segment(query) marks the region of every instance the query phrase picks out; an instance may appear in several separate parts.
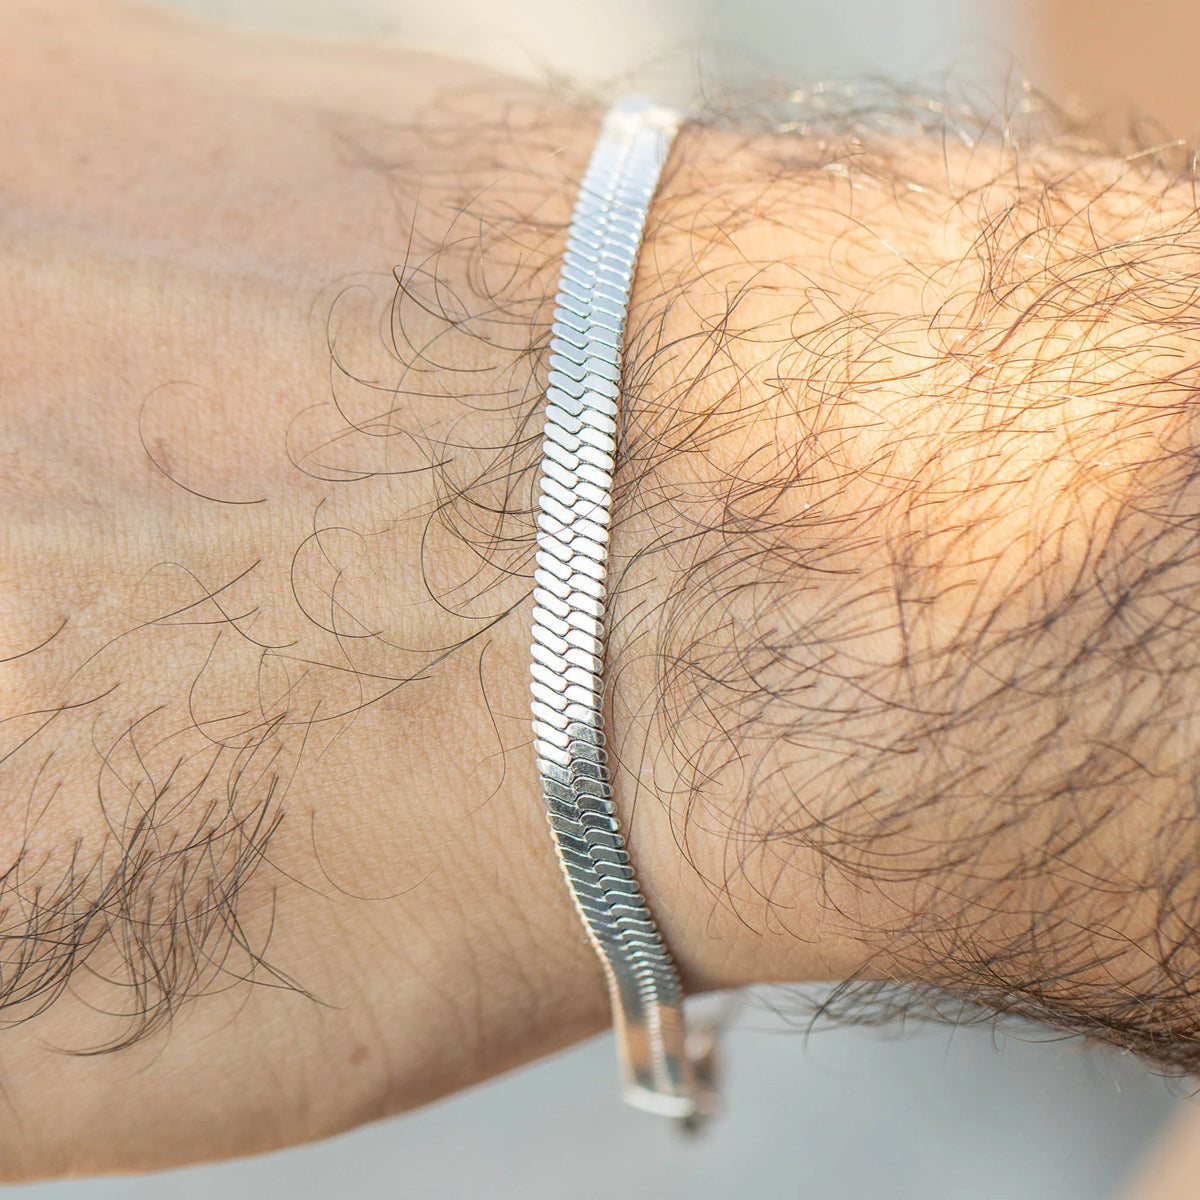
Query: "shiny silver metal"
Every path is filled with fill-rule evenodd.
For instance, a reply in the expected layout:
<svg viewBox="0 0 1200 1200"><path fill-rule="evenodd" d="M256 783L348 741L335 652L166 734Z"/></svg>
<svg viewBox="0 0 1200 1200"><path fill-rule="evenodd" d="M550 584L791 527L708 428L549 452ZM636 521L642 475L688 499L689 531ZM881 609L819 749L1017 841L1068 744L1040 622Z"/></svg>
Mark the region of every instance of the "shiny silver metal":
<svg viewBox="0 0 1200 1200"><path fill-rule="evenodd" d="M621 347L629 293L648 208L681 116L648 101L626 100L607 114L578 194L566 246L554 313L539 486L531 677L534 742L542 793L561 866L585 929L605 969L611 998L626 1100L637 1107L694 1122L707 1108L706 1074L686 1054L682 991L675 965L639 889L619 825L606 761L602 711L607 549L621 373Z"/></svg>

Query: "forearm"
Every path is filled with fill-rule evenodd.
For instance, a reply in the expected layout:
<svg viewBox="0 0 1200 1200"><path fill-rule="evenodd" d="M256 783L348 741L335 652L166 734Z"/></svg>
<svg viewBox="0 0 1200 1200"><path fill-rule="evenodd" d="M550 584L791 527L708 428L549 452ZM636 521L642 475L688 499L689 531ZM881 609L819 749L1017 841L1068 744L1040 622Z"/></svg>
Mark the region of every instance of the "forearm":
<svg viewBox="0 0 1200 1200"><path fill-rule="evenodd" d="M6 67L8 94L3 283L7 543L3 781L10 877L6 958L28 956L8 995L12 1017L51 1008L7 1034L7 1090L22 1119L3 1155L11 1174L154 1164L265 1148L411 1105L584 1035L607 1019L602 983L559 878L533 784L525 690L539 353L570 205L597 115L461 68L453 106L438 105L454 67L388 52L275 46L121 16L121 30L34 31ZM833 141L691 131L675 150L634 285L613 539L612 713L617 795L641 879L691 988L779 979L901 978L1095 1027L1137 1010L1144 1048L1170 1059L1192 1013L1163 945L1189 943L1158 915L1186 911L1195 882L1188 857L1188 429L1190 193L1099 159L1067 181L1048 156L1016 173L1003 149L947 150L932 136L856 149ZM64 1060L43 1045L83 1049L135 1037L119 1055Z"/></svg>
<svg viewBox="0 0 1200 1200"><path fill-rule="evenodd" d="M670 300L637 310L668 349L651 354L653 384L635 392L629 457L637 463L639 430L655 458L655 527L672 529L671 592L644 641L646 659L661 664L658 793L669 798L675 832L714 896L759 935L755 979L845 978L924 985L1098 1035L1187 1069L1195 1066L1194 573L1194 429L1196 222L1191 188L1146 163L1119 161L1067 140L1046 146L824 129L818 122L808 139L758 137L708 171L685 172L665 197L646 267L679 280Z"/></svg>

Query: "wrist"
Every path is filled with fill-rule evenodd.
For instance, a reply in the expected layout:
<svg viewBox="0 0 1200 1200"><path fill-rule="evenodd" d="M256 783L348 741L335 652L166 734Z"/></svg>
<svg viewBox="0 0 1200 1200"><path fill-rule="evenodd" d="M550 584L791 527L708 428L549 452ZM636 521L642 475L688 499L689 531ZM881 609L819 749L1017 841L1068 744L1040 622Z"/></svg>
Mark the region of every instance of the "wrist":
<svg viewBox="0 0 1200 1200"><path fill-rule="evenodd" d="M1191 443L1180 375L1195 356L1180 328L1191 286L1176 264L1193 218L1188 189L1076 148L1015 151L999 140L955 148L924 137L732 138L718 152L685 143L654 215L635 296L626 462L641 553L617 595L617 678L643 674L622 700L638 739L625 753L656 831L634 852L659 920L693 985L853 978L943 986L968 999L1070 1025L1095 1012L1123 1037L1139 1037L1134 997L1161 997L1165 1022L1187 1023L1182 974L1162 958L1162 940L1190 953L1162 923L1163 879L1192 880L1159 824L1188 795L1186 670L1139 654L1151 643L1176 664L1172 630L1188 622L1186 554L1174 516L1195 485L1183 468ZM663 587L663 604L640 603L637 580ZM1089 271L1098 253L1113 273ZM1153 216L1136 197L1155 193Z"/></svg>
<svg viewBox="0 0 1200 1200"><path fill-rule="evenodd" d="M770 845L755 845L747 811L739 811L753 766L742 738L766 680L730 671L742 631L754 630L770 601L769 588L750 586L767 550L738 504L756 507L756 475L768 485L773 458L794 453L788 443L811 436L778 411L778 373L793 349L798 307L794 258L825 246L827 185L794 142L691 127L681 135L653 208L635 279L626 337L626 361L610 576L612 583L610 658L615 789L641 882L689 990L846 977L862 962L865 918L828 921L828 904L858 903L848 894L831 901L817 886L824 864L795 854L782 879ZM791 155L787 211L807 213L804 237L789 237L781 211L760 205L778 171L773 155Z"/></svg>

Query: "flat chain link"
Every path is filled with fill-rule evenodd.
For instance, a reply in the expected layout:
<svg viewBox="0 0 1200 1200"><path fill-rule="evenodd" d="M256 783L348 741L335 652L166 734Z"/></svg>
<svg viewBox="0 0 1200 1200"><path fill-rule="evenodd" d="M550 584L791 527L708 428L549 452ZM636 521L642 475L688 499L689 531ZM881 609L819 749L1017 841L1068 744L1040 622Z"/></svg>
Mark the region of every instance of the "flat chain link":
<svg viewBox="0 0 1200 1200"><path fill-rule="evenodd" d="M644 100L625 100L608 111L575 203L556 299L549 362L537 520L531 680L534 744L542 794L563 872L588 935L604 967L612 1003L625 1098L636 1107L691 1121L706 1107L704 1083L686 1055L682 989L675 965L637 884L616 811L606 758L602 711L607 559L625 315L648 209L681 116Z"/></svg>

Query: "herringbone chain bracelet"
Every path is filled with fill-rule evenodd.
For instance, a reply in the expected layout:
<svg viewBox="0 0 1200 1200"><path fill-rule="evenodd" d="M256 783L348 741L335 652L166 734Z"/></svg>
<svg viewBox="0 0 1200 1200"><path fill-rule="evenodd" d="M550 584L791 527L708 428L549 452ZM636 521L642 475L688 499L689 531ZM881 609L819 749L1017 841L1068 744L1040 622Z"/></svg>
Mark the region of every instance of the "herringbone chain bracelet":
<svg viewBox="0 0 1200 1200"><path fill-rule="evenodd" d="M680 118L674 111L643 101L623 101L607 114L578 194L566 246L554 312L538 505L531 681L534 742L542 793L557 851L576 907L607 975L626 1098L634 1106L693 1121L705 1105L705 1086L686 1054L683 997L676 967L639 889L618 820L606 761L602 711L607 552L626 308L647 212Z"/></svg>

